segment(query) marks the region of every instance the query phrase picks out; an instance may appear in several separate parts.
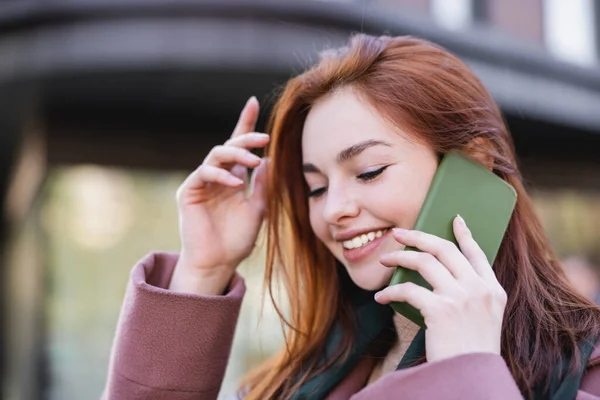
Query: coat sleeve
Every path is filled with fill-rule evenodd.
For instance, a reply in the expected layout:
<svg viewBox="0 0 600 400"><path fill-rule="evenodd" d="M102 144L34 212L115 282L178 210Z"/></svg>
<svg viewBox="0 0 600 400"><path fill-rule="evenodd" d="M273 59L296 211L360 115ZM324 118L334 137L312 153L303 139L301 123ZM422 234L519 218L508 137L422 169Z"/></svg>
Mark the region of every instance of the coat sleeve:
<svg viewBox="0 0 600 400"><path fill-rule="evenodd" d="M378 398L390 398L390 394L395 393L402 394L397 398L402 398L418 400L431 400L435 399L456 400L486 399L491 400L519 400L523 399L519 389L502 357L489 353L472 353L421 365L387 374L352 397L351 400L362 400Z"/></svg>
<svg viewBox="0 0 600 400"><path fill-rule="evenodd" d="M177 258L174 253L153 253L141 260L132 270L114 339L106 387L103 396L104 400L123 399L131 400L140 399L150 400L159 399L186 400L216 399L222 382L229 356L236 324L245 288L242 278L238 274L234 277L226 293L221 296L204 296L175 293L167 290Z"/></svg>

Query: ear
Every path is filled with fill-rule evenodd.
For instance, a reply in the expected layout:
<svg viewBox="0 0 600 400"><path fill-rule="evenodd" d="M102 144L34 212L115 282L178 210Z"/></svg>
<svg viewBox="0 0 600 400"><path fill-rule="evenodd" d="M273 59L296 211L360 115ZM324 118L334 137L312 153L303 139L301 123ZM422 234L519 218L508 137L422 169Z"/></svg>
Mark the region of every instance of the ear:
<svg viewBox="0 0 600 400"><path fill-rule="evenodd" d="M476 137L467 144L462 150L464 153L491 171L494 167L494 159L492 155L489 154L494 152L489 150L493 149L492 143L488 139L481 137Z"/></svg>

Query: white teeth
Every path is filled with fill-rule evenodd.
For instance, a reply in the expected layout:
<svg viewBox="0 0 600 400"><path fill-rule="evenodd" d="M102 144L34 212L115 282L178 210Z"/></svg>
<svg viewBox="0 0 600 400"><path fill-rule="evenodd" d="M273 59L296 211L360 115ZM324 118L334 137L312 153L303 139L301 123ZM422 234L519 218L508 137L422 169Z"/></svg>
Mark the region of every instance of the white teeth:
<svg viewBox="0 0 600 400"><path fill-rule="evenodd" d="M388 229L384 230L373 231L366 234L362 234L357 236L352 239L344 241L342 246L346 249L352 249L361 247L370 242L378 238L382 237L387 230Z"/></svg>
<svg viewBox="0 0 600 400"><path fill-rule="evenodd" d="M364 235L361 235L361 241L363 245L369 242L369 240L366 234L362 234Z"/></svg>

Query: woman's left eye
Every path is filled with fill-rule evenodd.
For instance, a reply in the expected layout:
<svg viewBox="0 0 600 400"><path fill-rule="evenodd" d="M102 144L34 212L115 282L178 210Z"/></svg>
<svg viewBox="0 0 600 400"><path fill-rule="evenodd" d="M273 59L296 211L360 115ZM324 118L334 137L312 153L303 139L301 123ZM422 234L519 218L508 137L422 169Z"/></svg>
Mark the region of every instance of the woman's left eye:
<svg viewBox="0 0 600 400"><path fill-rule="evenodd" d="M366 181L368 181L373 179L380 175L388 166L384 166L376 170L363 173L357 176L357 178Z"/></svg>

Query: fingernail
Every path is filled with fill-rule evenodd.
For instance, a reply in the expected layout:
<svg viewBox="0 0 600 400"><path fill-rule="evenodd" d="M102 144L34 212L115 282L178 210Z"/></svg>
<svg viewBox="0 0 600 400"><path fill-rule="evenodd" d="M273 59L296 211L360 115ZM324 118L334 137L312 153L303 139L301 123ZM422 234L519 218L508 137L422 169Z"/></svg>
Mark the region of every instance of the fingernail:
<svg viewBox="0 0 600 400"><path fill-rule="evenodd" d="M239 185L241 185L245 182L241 179L230 175L229 180L232 184Z"/></svg>
<svg viewBox="0 0 600 400"><path fill-rule="evenodd" d="M378 300L381 296L381 291L376 293L375 294L374 296L375 300Z"/></svg>
<svg viewBox="0 0 600 400"><path fill-rule="evenodd" d="M247 106L253 101L257 101L257 99L254 95L250 97L247 101L246 106Z"/></svg>
<svg viewBox="0 0 600 400"><path fill-rule="evenodd" d="M265 133L253 133L252 136L258 139L261 139L269 137L269 135Z"/></svg>
<svg viewBox="0 0 600 400"><path fill-rule="evenodd" d="M463 230L466 233L470 235L472 235L471 231L467 225L466 224L465 220L458 214L457 215L459 225Z"/></svg>
<svg viewBox="0 0 600 400"><path fill-rule="evenodd" d="M247 155L246 155L249 160L257 162L260 162L261 158L258 156L252 153L247 153Z"/></svg>
<svg viewBox="0 0 600 400"><path fill-rule="evenodd" d="M408 232L408 230L401 228L393 228L392 230L394 234L398 236L402 236Z"/></svg>

